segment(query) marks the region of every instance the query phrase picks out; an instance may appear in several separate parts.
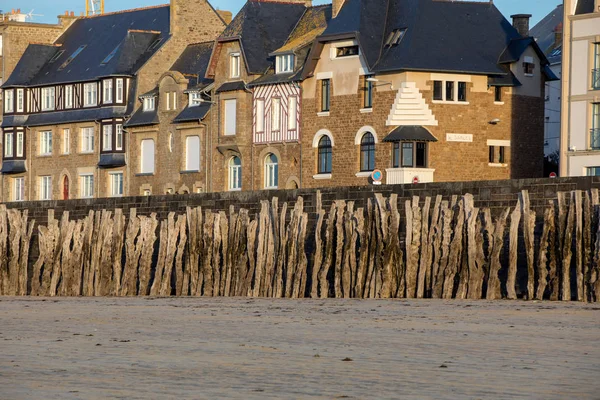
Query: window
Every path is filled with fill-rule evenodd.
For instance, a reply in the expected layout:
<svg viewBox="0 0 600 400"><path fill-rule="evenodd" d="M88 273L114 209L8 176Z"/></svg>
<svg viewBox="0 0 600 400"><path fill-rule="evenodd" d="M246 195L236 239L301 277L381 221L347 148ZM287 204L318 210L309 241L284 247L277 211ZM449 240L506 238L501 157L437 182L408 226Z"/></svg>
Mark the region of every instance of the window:
<svg viewBox="0 0 600 400"><path fill-rule="evenodd" d="M16 94L17 92L16 101L16 111L19 112L24 112L24 89L17 89Z"/></svg>
<svg viewBox="0 0 600 400"><path fill-rule="evenodd" d="M273 98L272 101L271 109L272 123L271 130L274 131L280 131L281 127L281 99L277 98Z"/></svg>
<svg viewBox="0 0 600 400"><path fill-rule="evenodd" d="M239 78L240 76L240 53L232 53L230 56L230 77L233 78Z"/></svg>
<svg viewBox="0 0 600 400"><path fill-rule="evenodd" d="M495 147L493 146L489 146L489 163L495 163Z"/></svg>
<svg viewBox="0 0 600 400"><path fill-rule="evenodd" d="M166 101L165 106L166 104L166 110L168 111L177 109L177 101L176 92L167 92L166 95Z"/></svg>
<svg viewBox="0 0 600 400"><path fill-rule="evenodd" d="M394 46L399 44L403 38L406 32L406 29L394 29L389 35L387 40L384 46L389 47Z"/></svg>
<svg viewBox="0 0 600 400"><path fill-rule="evenodd" d="M282 73L293 72L294 68L294 55L292 54L286 54L288 55L284 55L278 56L276 58L276 72L277 74Z"/></svg>
<svg viewBox="0 0 600 400"><path fill-rule="evenodd" d="M467 87L466 82L458 82L458 101L465 102L467 101Z"/></svg>
<svg viewBox="0 0 600 400"><path fill-rule="evenodd" d="M117 80L116 78L116 102L119 103L123 103L124 99L123 95L124 93L124 82L122 78L118 78Z"/></svg>
<svg viewBox="0 0 600 400"><path fill-rule="evenodd" d="M5 113L10 113L14 112L14 92L11 88L10 90L5 90L4 93L4 109Z"/></svg>
<svg viewBox="0 0 600 400"><path fill-rule="evenodd" d="M200 171L200 140L199 136L187 136L186 139L186 171Z"/></svg>
<svg viewBox="0 0 600 400"><path fill-rule="evenodd" d="M73 108L73 86L71 85L66 85L64 89L64 108L68 109Z"/></svg>
<svg viewBox="0 0 600 400"><path fill-rule="evenodd" d="M321 98L321 111L324 112L329 112L330 110L330 88L331 80L329 79L323 79L322 82L321 88L322 93Z"/></svg>
<svg viewBox="0 0 600 400"><path fill-rule="evenodd" d="M123 149L123 125L121 124L116 124L115 146L115 150L120 151L124 150Z"/></svg>
<svg viewBox="0 0 600 400"><path fill-rule="evenodd" d="M13 200L16 201L24 201L25 199L25 179L24 177L14 178L14 187Z"/></svg>
<svg viewBox="0 0 600 400"><path fill-rule="evenodd" d="M242 182L241 177L242 179L241 161L239 157L235 156L230 159L228 169L228 186L229 190L241 190L242 186Z"/></svg>
<svg viewBox="0 0 600 400"><path fill-rule="evenodd" d="M441 81L434 81L434 89L433 100L443 100L443 82Z"/></svg>
<svg viewBox="0 0 600 400"><path fill-rule="evenodd" d="M236 127L237 125L236 120L237 102L234 98L230 100L224 100L224 109L225 111L224 116L225 124L225 128L224 135L236 135Z"/></svg>
<svg viewBox="0 0 600 400"><path fill-rule="evenodd" d="M44 132L40 132L40 155L51 155L52 153L52 132L50 131L42 131Z"/></svg>
<svg viewBox="0 0 600 400"><path fill-rule="evenodd" d="M148 49L150 50L154 50L155 49L159 46L163 39L162 38L158 38L150 45Z"/></svg>
<svg viewBox="0 0 600 400"><path fill-rule="evenodd" d="M65 51L64 50L60 50L50 59L49 63L53 63L59 59L57 58L59 58L63 55Z"/></svg>
<svg viewBox="0 0 600 400"><path fill-rule="evenodd" d="M154 165L155 155L154 140L150 139L146 139L141 141L141 168L140 172L143 174L154 174Z"/></svg>
<svg viewBox="0 0 600 400"><path fill-rule="evenodd" d="M111 196L122 196L124 192L123 187L123 174L122 172L118 172L116 173L110 173L110 186Z"/></svg>
<svg viewBox="0 0 600 400"><path fill-rule="evenodd" d="M97 83L93 82L95 83L88 83L84 84L84 107L92 107L97 105Z"/></svg>
<svg viewBox="0 0 600 400"><path fill-rule="evenodd" d="M525 76L533 76L534 71L535 67L533 57L527 56L525 58L524 56L523 68Z"/></svg>
<svg viewBox="0 0 600 400"><path fill-rule="evenodd" d="M359 54L359 46L357 45L352 45L354 46L350 46L340 47L336 48L336 56L337 58L353 56L358 56Z"/></svg>
<svg viewBox="0 0 600 400"><path fill-rule="evenodd" d="M190 92L189 95L189 106L191 107L200 105L202 102L201 92Z"/></svg>
<svg viewBox="0 0 600 400"><path fill-rule="evenodd" d="M24 155L24 132L20 131L16 133L16 157L23 157Z"/></svg>
<svg viewBox="0 0 600 400"><path fill-rule="evenodd" d="M62 150L63 154L69 154L70 152L70 129L63 129L63 143Z"/></svg>
<svg viewBox="0 0 600 400"><path fill-rule="evenodd" d="M113 83L112 79L108 79L103 81L103 103L108 104L112 103L113 101Z"/></svg>
<svg viewBox="0 0 600 400"><path fill-rule="evenodd" d="M273 189L278 187L278 162L277 157L273 154L267 154L265 161L265 189Z"/></svg>
<svg viewBox="0 0 600 400"><path fill-rule="evenodd" d="M369 78L373 78L370 76L365 76L364 79L364 98L363 107L366 109L372 108L373 100L373 82L369 81Z"/></svg>
<svg viewBox="0 0 600 400"><path fill-rule="evenodd" d="M600 176L600 167L590 167L586 168L587 172L587 176Z"/></svg>
<svg viewBox="0 0 600 400"><path fill-rule="evenodd" d="M42 111L49 111L54 110L55 106L55 88L53 87L45 87L47 88L42 88Z"/></svg>
<svg viewBox="0 0 600 400"><path fill-rule="evenodd" d="M495 87L494 88L494 101L497 102L502 102L502 87L498 86L497 86Z"/></svg>
<svg viewBox="0 0 600 400"><path fill-rule="evenodd" d="M600 42L598 43L594 43L594 68L592 72L592 88L596 90L600 89Z"/></svg>
<svg viewBox="0 0 600 400"><path fill-rule="evenodd" d="M506 162L505 157L505 147L503 146L501 147L499 147L499 163L504 164Z"/></svg>
<svg viewBox="0 0 600 400"><path fill-rule="evenodd" d="M421 142L395 142L393 149L393 168L426 168L427 164L427 143Z"/></svg>
<svg viewBox="0 0 600 400"><path fill-rule="evenodd" d="M147 97L143 98L143 111L145 112L150 111L154 111L155 109L155 97Z"/></svg>
<svg viewBox="0 0 600 400"><path fill-rule="evenodd" d="M265 101L261 99L256 101L256 132L259 133L263 133L264 131L265 113Z"/></svg>
<svg viewBox="0 0 600 400"><path fill-rule="evenodd" d="M62 70L63 69L71 63L81 52L85 49L86 45L82 45L69 57L67 59L59 68L59 70Z"/></svg>
<svg viewBox="0 0 600 400"><path fill-rule="evenodd" d="M13 157L14 153L13 152L14 148L13 137L13 133L11 132L7 132L9 133L5 133L4 144L4 156L7 157Z"/></svg>
<svg viewBox="0 0 600 400"><path fill-rule="evenodd" d="M600 149L600 103L593 103L592 106L591 143L592 149Z"/></svg>
<svg viewBox="0 0 600 400"><path fill-rule="evenodd" d="M170 97L170 92L167 92L166 95L165 108L168 112L170 109L170 104L171 106Z"/></svg>
<svg viewBox="0 0 600 400"><path fill-rule="evenodd" d="M112 151L112 125L103 125L102 146L102 150L105 151Z"/></svg>
<svg viewBox="0 0 600 400"><path fill-rule="evenodd" d="M292 131L297 129L298 118L297 111L298 98L294 96L293 96L288 99L288 130Z"/></svg>
<svg viewBox="0 0 600 400"><path fill-rule="evenodd" d="M90 153L94 151L94 129L93 127L89 127L87 128L82 128L81 133L81 152L84 153Z"/></svg>
<svg viewBox="0 0 600 400"><path fill-rule="evenodd" d="M83 174L81 175L80 176L80 197L83 198L89 198L93 197L94 193L94 176L91 174Z"/></svg>
<svg viewBox="0 0 600 400"><path fill-rule="evenodd" d="M109 53L101 63L101 65L105 65L114 57L120 46L120 44L112 50L111 53Z"/></svg>
<svg viewBox="0 0 600 400"><path fill-rule="evenodd" d="M330 174L332 171L332 144L330 138L324 134L319 141L318 148L318 174Z"/></svg>
<svg viewBox="0 0 600 400"><path fill-rule="evenodd" d="M39 199L42 200L51 200L52 198L52 181L51 176L43 176L41 177L40 178L40 186Z"/></svg>
<svg viewBox="0 0 600 400"><path fill-rule="evenodd" d="M360 151L360 164L362 172L373 171L375 168L375 140L373 134L368 132L363 135L361 140Z"/></svg>
<svg viewBox="0 0 600 400"><path fill-rule="evenodd" d="M169 135L169 152L173 152L175 145L174 135L171 132Z"/></svg>
<svg viewBox="0 0 600 400"><path fill-rule="evenodd" d="M4 55L3 54L3 38L2 40L3 36L1 34L0 36L0 56Z"/></svg>
<svg viewBox="0 0 600 400"><path fill-rule="evenodd" d="M446 101L454 101L454 82L448 81L446 83Z"/></svg>

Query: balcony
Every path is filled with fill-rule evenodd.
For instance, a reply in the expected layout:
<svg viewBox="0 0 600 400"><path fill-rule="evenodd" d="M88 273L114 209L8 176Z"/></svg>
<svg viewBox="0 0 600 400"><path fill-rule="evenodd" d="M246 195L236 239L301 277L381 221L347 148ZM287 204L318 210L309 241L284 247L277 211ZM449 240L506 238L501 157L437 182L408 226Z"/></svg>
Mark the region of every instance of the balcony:
<svg viewBox="0 0 600 400"><path fill-rule="evenodd" d="M600 90L600 68L598 69L593 69L592 72L592 88L595 90Z"/></svg>
<svg viewBox="0 0 600 400"><path fill-rule="evenodd" d="M393 168L389 169L386 169L386 184L390 185L393 184L412 184L415 177L417 177L420 183L429 183L434 182L434 175L435 169L417 168Z"/></svg>

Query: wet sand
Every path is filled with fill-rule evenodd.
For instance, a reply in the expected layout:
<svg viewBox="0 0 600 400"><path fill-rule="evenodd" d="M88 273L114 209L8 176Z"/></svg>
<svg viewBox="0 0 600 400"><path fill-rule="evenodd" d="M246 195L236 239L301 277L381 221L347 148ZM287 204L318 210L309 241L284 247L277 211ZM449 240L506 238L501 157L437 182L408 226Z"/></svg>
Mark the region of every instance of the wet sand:
<svg viewBox="0 0 600 400"><path fill-rule="evenodd" d="M275 398L428 399L600 399L600 304L423 300L419 301L202 299L102 298L0 298L0 399L268 399Z"/></svg>

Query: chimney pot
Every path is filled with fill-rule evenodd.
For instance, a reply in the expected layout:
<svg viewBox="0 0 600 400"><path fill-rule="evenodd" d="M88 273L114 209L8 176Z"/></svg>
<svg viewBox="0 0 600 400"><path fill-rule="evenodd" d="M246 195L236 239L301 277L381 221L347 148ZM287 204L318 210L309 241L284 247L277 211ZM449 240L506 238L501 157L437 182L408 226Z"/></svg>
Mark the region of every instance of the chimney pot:
<svg viewBox="0 0 600 400"><path fill-rule="evenodd" d="M518 31L521 36L525 37L529 37L529 26L530 22L531 14L515 14L511 16L513 23L513 27Z"/></svg>
<svg viewBox="0 0 600 400"><path fill-rule="evenodd" d="M71 17L74 17L74 11L71 11L70 14Z"/></svg>

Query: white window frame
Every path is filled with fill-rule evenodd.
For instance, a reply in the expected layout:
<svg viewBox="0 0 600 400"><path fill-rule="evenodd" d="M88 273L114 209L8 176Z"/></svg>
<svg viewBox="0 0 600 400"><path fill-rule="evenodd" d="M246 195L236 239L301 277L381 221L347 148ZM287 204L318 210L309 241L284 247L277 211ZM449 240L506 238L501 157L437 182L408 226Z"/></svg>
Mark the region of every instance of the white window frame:
<svg viewBox="0 0 600 400"><path fill-rule="evenodd" d="M24 89L17 89L16 94L16 112L24 112L25 110L25 93Z"/></svg>
<svg viewBox="0 0 600 400"><path fill-rule="evenodd" d="M144 112L153 111L155 110L155 97L151 96L149 97L144 97L143 100L143 110Z"/></svg>
<svg viewBox="0 0 600 400"><path fill-rule="evenodd" d="M39 200L43 201L52 200L52 177L50 176L41 176L40 179L39 196Z"/></svg>
<svg viewBox="0 0 600 400"><path fill-rule="evenodd" d="M14 178L13 187L13 200L16 201L20 202L25 200L25 178L23 177L16 177L18 178Z"/></svg>
<svg viewBox="0 0 600 400"><path fill-rule="evenodd" d="M295 59L294 54L288 54L284 55L280 55L276 57L276 74L286 73L293 72L294 68L294 63Z"/></svg>
<svg viewBox="0 0 600 400"><path fill-rule="evenodd" d="M70 152L70 130L69 128L65 128L64 130L63 128L63 133L62 140L63 138L62 149L62 154L69 154Z"/></svg>
<svg viewBox="0 0 600 400"><path fill-rule="evenodd" d="M232 165L232 162L235 157L231 157L228 163L228 191L240 191L242 188L242 182L241 175L242 171L241 158L240 161L240 165Z"/></svg>
<svg viewBox="0 0 600 400"><path fill-rule="evenodd" d="M14 147L14 142L13 144L14 136L14 132L6 132L4 138L4 157L13 157L14 155L13 151Z"/></svg>
<svg viewBox="0 0 600 400"><path fill-rule="evenodd" d="M24 132L22 131L17 131L16 134L16 157L23 157L24 155L24 149L25 143Z"/></svg>
<svg viewBox="0 0 600 400"><path fill-rule="evenodd" d="M98 102L98 85L95 81L91 83L84 83L84 107L93 107L97 106Z"/></svg>
<svg viewBox="0 0 600 400"><path fill-rule="evenodd" d="M166 92L166 97L165 108L168 112L169 111L171 110L170 105L171 105L170 98L170 92Z"/></svg>
<svg viewBox="0 0 600 400"><path fill-rule="evenodd" d="M113 103L113 80L111 79L105 79L107 80L103 80L103 103L105 104L109 104Z"/></svg>
<svg viewBox="0 0 600 400"><path fill-rule="evenodd" d="M188 97L189 95L189 104L188 102L189 107L199 106L202 102L201 92L189 92Z"/></svg>
<svg viewBox="0 0 600 400"><path fill-rule="evenodd" d="M122 78L117 78L116 81L116 99L115 99L117 103L123 103L124 99L124 79Z"/></svg>
<svg viewBox="0 0 600 400"><path fill-rule="evenodd" d="M200 158L201 154L200 137L196 135L191 135L186 137L186 171L200 171L201 162ZM197 155L198 159L196 160L191 159L191 145L194 144L190 142L193 140L197 140Z"/></svg>
<svg viewBox="0 0 600 400"><path fill-rule="evenodd" d="M53 111L55 108L55 87L44 87L46 88L42 88L42 111Z"/></svg>
<svg viewBox="0 0 600 400"><path fill-rule="evenodd" d="M241 74L241 70L240 66L241 64L240 59L241 57L239 52L235 52L237 53L231 53L230 56L230 78L240 78Z"/></svg>
<svg viewBox="0 0 600 400"><path fill-rule="evenodd" d="M39 155L44 156L51 155L52 153L52 131L41 131L40 134L40 139L39 144L40 142L39 151Z"/></svg>
<svg viewBox="0 0 600 400"><path fill-rule="evenodd" d="M73 85L66 85L64 89L64 107L65 109L69 109L73 108Z"/></svg>
<svg viewBox="0 0 600 400"><path fill-rule="evenodd" d="M282 101L281 103L281 98L273 98L271 106L271 132L277 132L281 131L281 107Z"/></svg>
<svg viewBox="0 0 600 400"><path fill-rule="evenodd" d="M288 130L293 131L297 130L298 124L298 97L294 96L290 96L288 100Z"/></svg>
<svg viewBox="0 0 600 400"><path fill-rule="evenodd" d="M87 173L85 174L80 174L79 176L80 194L80 198L94 198L94 175L91 173Z"/></svg>
<svg viewBox="0 0 600 400"><path fill-rule="evenodd" d="M4 112L7 113L13 113L14 111L14 90L12 89L8 89L4 91Z"/></svg>
<svg viewBox="0 0 600 400"><path fill-rule="evenodd" d="M124 134L123 129L123 125L121 124L116 124L115 143L115 150L122 151L123 149L123 136Z"/></svg>
<svg viewBox="0 0 600 400"><path fill-rule="evenodd" d="M177 92L172 92L172 110L177 110Z"/></svg>
<svg viewBox="0 0 600 400"><path fill-rule="evenodd" d="M264 185L265 189L277 189L278 186L275 181L278 180L279 159L275 154L271 153L266 156L264 163L264 178L265 180ZM272 155L278 160L274 163L269 160Z"/></svg>
<svg viewBox="0 0 600 400"><path fill-rule="evenodd" d="M122 171L114 172L109 173L110 179L110 192L112 197L122 197L124 194L124 175Z"/></svg>
<svg viewBox="0 0 600 400"><path fill-rule="evenodd" d="M103 151L112 151L112 137L113 131L112 126L113 125L109 124L107 125L103 125L102 148Z"/></svg>
<svg viewBox="0 0 600 400"><path fill-rule="evenodd" d="M263 99L258 99L256 102L256 132L259 133L263 133L265 130L265 100Z"/></svg>
<svg viewBox="0 0 600 400"><path fill-rule="evenodd" d="M81 129L81 153L94 153L94 140L95 140L94 136L95 132L93 127L85 127Z"/></svg>
<svg viewBox="0 0 600 400"><path fill-rule="evenodd" d="M441 104L441 103L463 105L469 105L468 86L469 80L464 80L442 79L432 79L432 81L442 81L442 100L434 100L432 97L432 103ZM454 82L454 91L452 100L446 100L446 92L447 82ZM459 83L465 83L466 87L465 97L466 95L466 101L459 101L458 98L459 87ZM433 84L432 82L432 93L433 91Z"/></svg>
<svg viewBox="0 0 600 400"><path fill-rule="evenodd" d="M237 99L228 99L224 101L224 136L232 136L236 135L237 127ZM233 116L230 115L233 110ZM231 121L227 119L231 117Z"/></svg>

